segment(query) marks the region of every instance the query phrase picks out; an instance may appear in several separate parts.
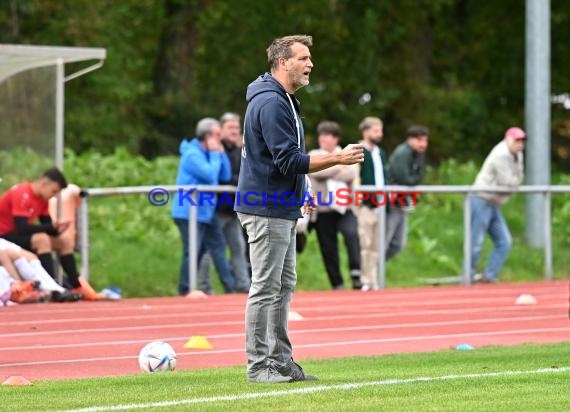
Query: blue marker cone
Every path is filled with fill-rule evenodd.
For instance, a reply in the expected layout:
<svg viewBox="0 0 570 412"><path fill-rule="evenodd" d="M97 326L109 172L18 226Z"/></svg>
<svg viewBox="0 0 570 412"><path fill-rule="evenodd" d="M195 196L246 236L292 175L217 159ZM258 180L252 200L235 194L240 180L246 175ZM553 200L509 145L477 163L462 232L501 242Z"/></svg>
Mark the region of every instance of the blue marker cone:
<svg viewBox="0 0 570 412"><path fill-rule="evenodd" d="M476 348L471 345L464 343L456 346L456 350L473 350Z"/></svg>

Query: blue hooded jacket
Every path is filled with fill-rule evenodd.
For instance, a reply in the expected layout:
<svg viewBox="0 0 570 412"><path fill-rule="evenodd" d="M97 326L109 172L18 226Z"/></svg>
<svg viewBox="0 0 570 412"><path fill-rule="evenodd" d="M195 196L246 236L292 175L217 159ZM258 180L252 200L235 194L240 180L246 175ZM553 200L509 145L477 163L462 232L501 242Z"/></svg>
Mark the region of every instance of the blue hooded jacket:
<svg viewBox="0 0 570 412"><path fill-rule="evenodd" d="M202 185L217 185L221 182L228 182L231 178L231 167L229 159L226 153L206 151L197 137L189 141L185 139L181 142L179 150L181 156L176 181L176 185L189 185L193 186ZM200 201L200 197L196 203L198 208L197 219L199 223L210 223L214 215L216 209L217 195L211 201L207 200ZM183 198L181 203L178 190L173 196L172 205L172 217L179 219L189 219L189 208L191 203Z"/></svg>
<svg viewBox="0 0 570 412"><path fill-rule="evenodd" d="M305 175L309 169L309 158L305 150L304 130L301 120L299 102L293 94L290 101L284 88L273 77L270 73L265 73L248 86L246 96L248 105L244 119L244 143L242 147L242 159L234 210L240 213L295 220L301 217L300 208L305 197ZM294 114L291 101L294 107Z"/></svg>

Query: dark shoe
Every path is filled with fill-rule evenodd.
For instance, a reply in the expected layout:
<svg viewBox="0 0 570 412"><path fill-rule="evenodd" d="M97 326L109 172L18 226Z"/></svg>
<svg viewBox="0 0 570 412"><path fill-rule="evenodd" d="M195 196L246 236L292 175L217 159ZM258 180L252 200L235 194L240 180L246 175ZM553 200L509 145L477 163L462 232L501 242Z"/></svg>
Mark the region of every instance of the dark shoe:
<svg viewBox="0 0 570 412"><path fill-rule="evenodd" d="M358 290L362 289L362 281L361 283L359 276L358 278L354 277L352 279L352 287L354 290Z"/></svg>
<svg viewBox="0 0 570 412"><path fill-rule="evenodd" d="M333 290L344 290L345 288L343 284L340 284L335 286L334 285Z"/></svg>
<svg viewBox="0 0 570 412"><path fill-rule="evenodd" d="M288 383L293 381L293 378L290 376L284 376L277 371L274 367L271 366L260 370L248 376L248 381L255 383L268 383L272 384L277 383Z"/></svg>
<svg viewBox="0 0 570 412"><path fill-rule="evenodd" d="M279 372L284 376L291 377L293 381L317 381L318 377L317 376L305 374L301 366L299 365L291 359L285 367L279 369Z"/></svg>
<svg viewBox="0 0 570 412"><path fill-rule="evenodd" d="M62 292L56 291L52 291L51 294L51 301L60 303L61 302L73 302L78 301L83 299L83 295L80 293L76 293L69 290L66 290Z"/></svg>

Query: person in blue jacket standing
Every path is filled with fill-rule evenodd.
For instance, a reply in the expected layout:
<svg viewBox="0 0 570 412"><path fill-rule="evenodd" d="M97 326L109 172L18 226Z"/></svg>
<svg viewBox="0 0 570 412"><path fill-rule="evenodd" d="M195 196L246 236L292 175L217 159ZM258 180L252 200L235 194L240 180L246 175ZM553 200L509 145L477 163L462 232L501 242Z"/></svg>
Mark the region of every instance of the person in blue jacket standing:
<svg viewBox="0 0 570 412"><path fill-rule="evenodd" d="M248 236L252 274L252 281L246 307L246 330L247 378L252 383L282 383L296 381L317 380L315 376L306 374L292 358L292 346L288 336L288 321L289 305L296 283L297 276L295 271L296 255L295 237L297 220L302 216L300 210L308 213L314 209L315 204L305 185L307 173L321 170L340 164L352 164L364 161L362 145L349 145L343 150L325 154L307 155L305 149L304 131L300 113L300 104L293 92L309 84L309 76L313 67L309 48L312 44L312 36L294 35L275 39L266 51L271 72L263 74L248 86L246 96L248 103L245 116L241 166L237 189L235 210Z"/></svg>
<svg viewBox="0 0 570 412"><path fill-rule="evenodd" d="M216 214L216 208L217 196L213 193L202 193L194 206L187 195L188 191L181 193L177 191L173 197L172 208L172 217L180 232L183 249L178 290L180 296L185 295L189 293L189 272L188 268L189 258L189 240L188 236L189 220L189 207L193 207L198 207L197 216L197 244L192 246L198 250L198 260L207 249L211 256L225 291L230 294L235 288L235 281L231 273L226 256L226 245L224 236ZM181 143L180 148L181 157L177 174L176 185L180 186L217 185L221 182L228 182L231 178L231 165L228 157L221 142L220 125L219 121L213 118L203 118L196 125L196 137L191 140L184 139Z"/></svg>

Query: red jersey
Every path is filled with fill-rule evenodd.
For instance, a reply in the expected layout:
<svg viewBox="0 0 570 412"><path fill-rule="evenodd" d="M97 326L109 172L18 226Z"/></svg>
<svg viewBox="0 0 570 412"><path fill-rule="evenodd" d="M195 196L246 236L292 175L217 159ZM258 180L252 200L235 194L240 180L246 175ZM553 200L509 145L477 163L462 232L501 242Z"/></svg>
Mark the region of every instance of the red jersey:
<svg viewBox="0 0 570 412"><path fill-rule="evenodd" d="M0 197L0 236L16 231L14 223L14 217L26 217L30 224L35 223L39 216L49 216L48 201L41 197L34 194L32 190L32 183L23 183L15 185L11 188Z"/></svg>

